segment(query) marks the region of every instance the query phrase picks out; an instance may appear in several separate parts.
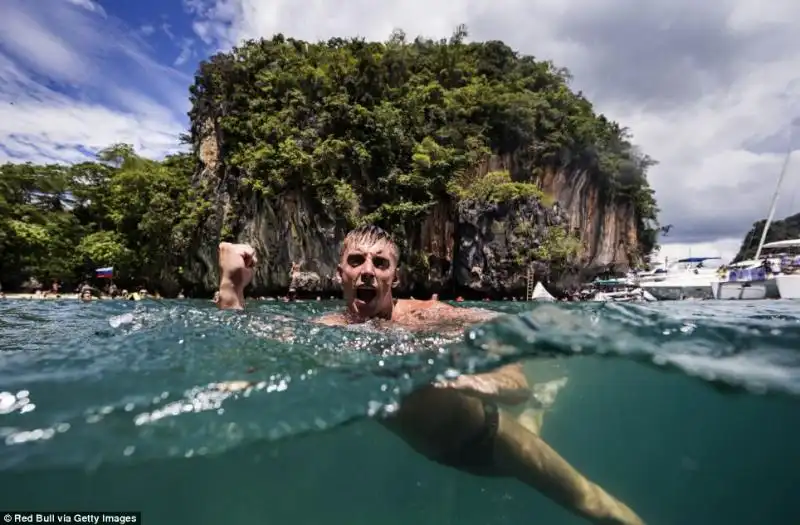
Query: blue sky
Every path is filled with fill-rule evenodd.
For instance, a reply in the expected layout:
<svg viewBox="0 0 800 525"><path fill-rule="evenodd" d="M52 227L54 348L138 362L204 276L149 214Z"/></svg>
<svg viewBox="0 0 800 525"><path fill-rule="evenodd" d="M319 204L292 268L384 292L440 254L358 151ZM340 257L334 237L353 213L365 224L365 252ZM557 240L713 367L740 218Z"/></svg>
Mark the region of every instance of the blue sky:
<svg viewBox="0 0 800 525"><path fill-rule="evenodd" d="M204 44L197 37L192 26L194 21L183 2L175 1L143 0L139 1L130 1L98 2L109 16L125 22L130 30L134 31L144 39L160 62L170 64L177 69L190 75L194 73L198 59L203 58L214 49Z"/></svg>
<svg viewBox="0 0 800 525"><path fill-rule="evenodd" d="M152 0L95 2L91 0L4 0L0 8L0 101L4 103L7 120L0 146L0 157L43 162L74 162L111 143L121 141L133 143L144 155L159 157L177 148L177 135L187 127L188 91L198 60L213 50L197 38L192 28L192 21L181 2L159 2Z"/></svg>
<svg viewBox="0 0 800 525"><path fill-rule="evenodd" d="M179 148L177 136L187 128L188 89L199 61L244 39L268 37L277 32L308 40L357 35L382 41L398 26L411 36L447 37L458 24L466 23L474 40L500 39L524 53L551 60L572 70L574 88L582 90L600 111L630 128L642 149L660 162L650 177L662 210L662 222L675 225L669 237L664 239L666 255L732 255L752 222L765 216L789 139L789 123L800 114L800 1L721 0L701 3L694 0L439 0L390 0L380 3L351 0L0 0L0 161L75 162L114 142L131 142L142 155L158 158ZM800 156L792 161L777 216L800 212ZM800 129L790 145L800 149Z"/></svg>

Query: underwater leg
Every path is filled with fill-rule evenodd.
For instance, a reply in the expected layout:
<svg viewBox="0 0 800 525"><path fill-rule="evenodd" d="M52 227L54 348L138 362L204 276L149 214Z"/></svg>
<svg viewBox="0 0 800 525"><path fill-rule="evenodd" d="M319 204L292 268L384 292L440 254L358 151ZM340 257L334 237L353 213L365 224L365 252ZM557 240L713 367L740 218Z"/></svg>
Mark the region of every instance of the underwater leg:
<svg viewBox="0 0 800 525"><path fill-rule="evenodd" d="M643 525L643 521L629 508L582 475L536 434L525 428L514 418L501 411L498 431L495 440L493 454L493 466L498 474L513 477L537 490L570 511L587 519L592 523L614 525Z"/></svg>
<svg viewBox="0 0 800 525"><path fill-rule="evenodd" d="M550 410L555 402L558 392L567 385L568 379L565 377L558 379L543 383L535 384L532 388L532 393L531 397L522 413L517 416L517 421L528 430L533 433L539 435L543 424L544 415L546 411Z"/></svg>

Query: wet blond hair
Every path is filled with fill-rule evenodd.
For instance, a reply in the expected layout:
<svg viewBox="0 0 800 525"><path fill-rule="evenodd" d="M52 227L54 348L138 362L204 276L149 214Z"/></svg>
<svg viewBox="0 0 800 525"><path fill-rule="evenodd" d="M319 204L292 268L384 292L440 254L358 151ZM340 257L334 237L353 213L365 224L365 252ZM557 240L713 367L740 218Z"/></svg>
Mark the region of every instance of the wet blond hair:
<svg viewBox="0 0 800 525"><path fill-rule="evenodd" d="M384 243L388 248L394 258L396 264L398 265L400 253L397 245L389 233L383 229L375 225L364 225L350 231L346 236L343 242L340 254L340 259L344 257L347 251L358 245L374 245L380 243Z"/></svg>

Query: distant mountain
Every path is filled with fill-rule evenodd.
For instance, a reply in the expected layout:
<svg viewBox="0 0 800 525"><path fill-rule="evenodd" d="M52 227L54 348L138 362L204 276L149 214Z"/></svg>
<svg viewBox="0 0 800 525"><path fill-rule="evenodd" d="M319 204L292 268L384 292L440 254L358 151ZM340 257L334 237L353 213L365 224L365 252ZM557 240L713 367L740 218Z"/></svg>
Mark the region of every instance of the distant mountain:
<svg viewBox="0 0 800 525"><path fill-rule="evenodd" d="M766 243L784 240L800 238L800 212L781 220L773 221L767 233ZM766 220L762 220L755 223L749 232L747 233L737 254L734 261L739 261L749 259L755 256L758 245Z"/></svg>

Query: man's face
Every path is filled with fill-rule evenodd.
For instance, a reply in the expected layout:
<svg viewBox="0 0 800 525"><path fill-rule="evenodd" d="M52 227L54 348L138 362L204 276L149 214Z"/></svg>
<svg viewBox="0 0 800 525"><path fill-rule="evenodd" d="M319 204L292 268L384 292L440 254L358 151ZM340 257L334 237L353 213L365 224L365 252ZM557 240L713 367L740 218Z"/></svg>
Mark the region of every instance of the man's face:
<svg viewBox="0 0 800 525"><path fill-rule="evenodd" d="M338 273L342 283L344 296L349 310L362 317L369 318L391 312L392 302L392 288L397 284L397 262L395 253L389 243L381 241L376 243L357 243L347 248L338 267Z"/></svg>

